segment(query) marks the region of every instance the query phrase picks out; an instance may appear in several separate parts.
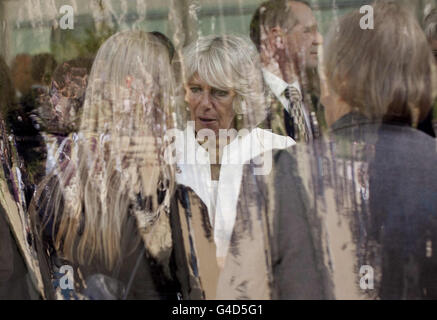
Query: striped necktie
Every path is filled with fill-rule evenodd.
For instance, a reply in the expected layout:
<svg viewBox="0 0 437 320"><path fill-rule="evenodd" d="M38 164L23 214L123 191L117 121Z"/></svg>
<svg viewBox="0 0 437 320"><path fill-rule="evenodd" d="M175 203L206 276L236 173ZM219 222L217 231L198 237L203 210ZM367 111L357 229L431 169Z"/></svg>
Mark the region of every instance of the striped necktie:
<svg viewBox="0 0 437 320"><path fill-rule="evenodd" d="M285 89L284 94L287 99L290 103L290 108L291 116L293 120L294 134L294 140L301 142L308 142L310 135L309 129L306 123L303 109L302 98L301 94L297 88L290 86Z"/></svg>

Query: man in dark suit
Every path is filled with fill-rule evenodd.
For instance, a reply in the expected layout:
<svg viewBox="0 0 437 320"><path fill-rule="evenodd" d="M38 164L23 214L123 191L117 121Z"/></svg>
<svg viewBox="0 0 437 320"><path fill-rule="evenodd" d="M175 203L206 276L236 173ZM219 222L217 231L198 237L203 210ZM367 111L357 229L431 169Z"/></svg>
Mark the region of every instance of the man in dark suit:
<svg viewBox="0 0 437 320"><path fill-rule="evenodd" d="M305 2L285 0L263 2L256 11L252 19L250 34L252 40L258 48L263 66L264 79L270 92L270 112L262 127L272 129L276 133L289 136L299 142L308 142L320 135L319 122L316 115L317 109L313 104L310 88L310 82L318 63L318 49L322 42L322 37L318 31L317 22L309 5Z"/></svg>

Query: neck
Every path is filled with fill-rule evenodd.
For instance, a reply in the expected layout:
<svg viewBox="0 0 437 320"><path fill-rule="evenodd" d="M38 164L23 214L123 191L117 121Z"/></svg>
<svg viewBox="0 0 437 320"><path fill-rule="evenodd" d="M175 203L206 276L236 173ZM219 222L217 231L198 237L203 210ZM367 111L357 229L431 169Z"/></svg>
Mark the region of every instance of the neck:
<svg viewBox="0 0 437 320"><path fill-rule="evenodd" d="M220 138L219 134L218 134L214 136L214 139L210 138L208 138L202 141L197 140L197 141L209 154L211 163L215 163L217 164L221 163L221 158L223 153L223 149L233 141L239 135L234 135L232 134L228 136Z"/></svg>
<svg viewBox="0 0 437 320"><path fill-rule="evenodd" d="M333 111L330 112L330 116L327 116L326 118L328 126L331 127L333 124L344 116L352 111L352 108L345 102L340 99L339 99L335 102L335 106L327 107Z"/></svg>
<svg viewBox="0 0 437 320"><path fill-rule="evenodd" d="M289 62L281 64L280 64L276 61L272 61L268 63L263 63L263 68L276 76L281 79L290 84L295 82L298 81L299 83L299 78L295 70L293 63Z"/></svg>

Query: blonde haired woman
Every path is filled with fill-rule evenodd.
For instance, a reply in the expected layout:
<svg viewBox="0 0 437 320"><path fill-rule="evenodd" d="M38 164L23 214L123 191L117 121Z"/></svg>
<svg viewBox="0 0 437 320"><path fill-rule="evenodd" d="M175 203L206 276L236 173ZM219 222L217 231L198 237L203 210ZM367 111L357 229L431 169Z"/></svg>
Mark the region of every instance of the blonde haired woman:
<svg viewBox="0 0 437 320"><path fill-rule="evenodd" d="M171 103L174 86L168 49L160 39L152 34L139 31L126 31L114 35L105 42L99 50L93 64L88 84L77 142L73 145L71 160L57 163L53 173L44 181L32 209L40 214L41 226L52 235L46 233L40 244L43 248L50 243L57 256L64 260L59 265L73 265L75 272L75 283L77 291L92 299L130 298L135 299L170 297L175 293L161 280L169 277L168 264L171 247L171 236L167 214L173 183L172 167L166 165L162 155L165 146L164 133L172 126ZM46 265L47 277L57 269L49 261ZM50 297L54 298L57 293L51 292Z"/></svg>

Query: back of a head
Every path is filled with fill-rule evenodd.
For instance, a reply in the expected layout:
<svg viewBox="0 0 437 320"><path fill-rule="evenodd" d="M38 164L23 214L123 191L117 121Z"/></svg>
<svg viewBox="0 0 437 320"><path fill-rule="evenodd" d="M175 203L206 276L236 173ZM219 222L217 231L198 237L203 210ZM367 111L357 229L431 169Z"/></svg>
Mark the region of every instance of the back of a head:
<svg viewBox="0 0 437 320"><path fill-rule="evenodd" d="M82 263L89 263L95 259L109 267L113 267L115 263L124 253L121 247L122 230L131 212L140 212L146 219L146 226L157 217L164 204L164 200L158 201L157 191L161 183L165 186L166 196L172 193L173 177L172 169L161 156L166 145L164 137L167 128L172 125L171 107L174 84L168 49L157 36L141 31L125 31L113 35L100 48L94 61L89 78L78 134L79 138L72 151L72 155L67 168L62 168L62 163L58 163L53 173L59 175L59 187L55 188L51 213L60 224L56 237L56 247L61 250L66 257ZM68 219L80 212L82 219ZM141 207L147 203L148 208Z"/></svg>
<svg viewBox="0 0 437 320"><path fill-rule="evenodd" d="M373 4L374 18L374 29L361 28L360 22L363 16L358 9L343 17L331 29L325 41L324 54L324 69L329 87L333 90L352 108L366 115L371 119L412 124L424 118L430 109L435 93L435 71L432 54L424 34L419 25L414 15L405 8L394 1L377 1Z"/></svg>
<svg viewBox="0 0 437 320"><path fill-rule="evenodd" d="M83 111L83 120L81 126L81 131L104 133L109 133L113 130L123 129L125 133L130 134L135 130L150 124L151 116L148 112L159 109L168 115L174 84L168 50L161 40L152 34L140 31L128 31L115 34L106 41L99 50L93 64L89 78ZM139 104L143 104L143 108L139 108ZM133 107L137 113L135 118Z"/></svg>
<svg viewBox="0 0 437 320"><path fill-rule="evenodd" d="M90 172L89 180L93 182L93 175L109 175L111 170L120 171L122 167L129 166L134 169L123 171L120 178L126 183L124 192L130 196L139 178L137 169L146 166L158 172L166 165L160 155L165 147L164 137L167 129L173 126L172 106L175 83L167 45L159 38L152 34L141 31L126 31L115 34L106 41L99 50L93 64L89 78L81 119L79 135L83 141L81 150L82 154L80 158L82 169ZM102 172L94 171L93 166L97 164ZM104 182L99 188L105 189Z"/></svg>

